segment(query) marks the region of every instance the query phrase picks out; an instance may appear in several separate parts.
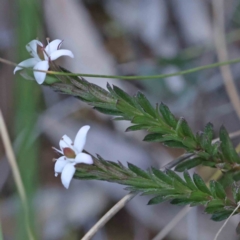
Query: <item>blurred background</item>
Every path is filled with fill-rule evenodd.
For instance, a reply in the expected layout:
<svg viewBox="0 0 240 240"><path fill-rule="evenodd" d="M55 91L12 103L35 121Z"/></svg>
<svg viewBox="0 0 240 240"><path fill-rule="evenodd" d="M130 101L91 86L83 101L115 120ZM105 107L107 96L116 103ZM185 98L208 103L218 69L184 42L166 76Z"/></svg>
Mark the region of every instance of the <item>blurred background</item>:
<svg viewBox="0 0 240 240"><path fill-rule="evenodd" d="M57 63L73 72L118 75L152 75L175 72L220 61L240 57L240 0L121 0L58 0L32 1L26 0L12 1L0 0L0 56L17 63L29 57L25 47L28 42L37 38L46 44L46 38L64 40L63 48L71 50L75 54L75 59L61 58ZM24 79L19 74L13 75L13 67L0 63L0 105L9 130L26 191L30 201L31 215L31 222L38 239L51 240L80 239L102 215L127 193L122 186L105 182L73 180L69 189L64 189L59 178L55 178L53 170L54 164L52 160L56 155L51 147L58 147L59 138L65 134L73 138L80 127L86 124L92 125L87 139L86 150L93 154L98 153L104 158L114 161L130 162L146 169L151 165L160 168L184 152L164 147L160 144L142 142L145 132L124 133L125 129L129 126L129 122L113 122L111 118L92 110L88 105L74 98L55 93L49 88ZM184 116L195 131L202 129L209 120L214 124L217 138L219 128L223 123L229 132L239 131L239 101L236 91L239 87L240 65L236 64L224 69L214 68L181 76L155 80L130 81L92 78L86 79L105 88L107 82L117 85L130 94L134 94L139 89L146 94L152 104L163 101L178 116ZM95 236L93 240L144 240L151 239L168 224L182 208L165 203L155 206L147 206L148 197L135 197L126 207L113 217ZM22 213L15 185L2 143L0 141L0 218L4 239L27 240ZM202 207L197 207L188 212L164 239L178 239L182 240L213 239L222 223L212 222ZM234 215L218 239L239 239L234 231L240 218ZM195 169L207 180L212 173L210 168ZM238 145L239 139L235 138L233 144Z"/></svg>

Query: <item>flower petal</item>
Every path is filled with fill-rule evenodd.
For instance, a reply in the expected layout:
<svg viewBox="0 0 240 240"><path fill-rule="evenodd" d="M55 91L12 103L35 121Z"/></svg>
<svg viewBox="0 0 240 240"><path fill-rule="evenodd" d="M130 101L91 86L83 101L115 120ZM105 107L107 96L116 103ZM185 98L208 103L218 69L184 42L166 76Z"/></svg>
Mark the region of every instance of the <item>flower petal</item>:
<svg viewBox="0 0 240 240"><path fill-rule="evenodd" d="M62 183L66 189L68 189L71 181L76 170L76 169L72 163L68 163L68 165L67 163L63 169L61 176L61 179Z"/></svg>
<svg viewBox="0 0 240 240"><path fill-rule="evenodd" d="M34 70L40 70L47 71L49 67L49 65L48 61L41 61L39 62L35 65ZM42 84L44 81L46 76L46 72L42 72L34 71L34 76L36 80L39 83L37 84Z"/></svg>
<svg viewBox="0 0 240 240"><path fill-rule="evenodd" d="M51 53L50 56L51 61L53 61L57 59L62 56L68 56L72 58L74 58L74 57L73 53L69 50L61 49L63 50L58 50Z"/></svg>
<svg viewBox="0 0 240 240"><path fill-rule="evenodd" d="M70 148L74 150L73 147L73 143L71 139L66 135L64 135L61 139L59 143L59 145L62 151L63 149L64 148Z"/></svg>
<svg viewBox="0 0 240 240"><path fill-rule="evenodd" d="M30 59L25 60L19 63L18 66L16 66L13 73L15 74L16 71L20 70L25 67L31 67L35 66L38 62L38 60L34 58L30 58Z"/></svg>
<svg viewBox="0 0 240 240"><path fill-rule="evenodd" d="M40 61L40 59L37 53L37 47L38 45L42 47L43 47L43 45L40 41L36 40L33 40L27 44L26 47L27 50L30 54L32 56L35 58L39 59Z"/></svg>
<svg viewBox="0 0 240 240"><path fill-rule="evenodd" d="M56 162L54 167L55 175L56 176L59 174L57 173L61 173L63 169L68 162L64 156L63 156L59 158L58 158Z"/></svg>
<svg viewBox="0 0 240 240"><path fill-rule="evenodd" d="M83 126L82 129L81 127L77 134L74 141L74 144L75 150L76 148L79 153L82 152L83 149L86 141L86 137L89 129L90 129L90 126L86 125L87 126Z"/></svg>
<svg viewBox="0 0 240 240"><path fill-rule="evenodd" d="M57 40L54 40L51 42L45 47L45 51L46 51L48 55L52 55L50 54L58 50L60 47L63 41L64 40L55 39Z"/></svg>
<svg viewBox="0 0 240 240"><path fill-rule="evenodd" d="M79 163L92 164L93 164L93 162L92 157L88 154L84 153L80 153L76 156L75 160L75 164Z"/></svg>

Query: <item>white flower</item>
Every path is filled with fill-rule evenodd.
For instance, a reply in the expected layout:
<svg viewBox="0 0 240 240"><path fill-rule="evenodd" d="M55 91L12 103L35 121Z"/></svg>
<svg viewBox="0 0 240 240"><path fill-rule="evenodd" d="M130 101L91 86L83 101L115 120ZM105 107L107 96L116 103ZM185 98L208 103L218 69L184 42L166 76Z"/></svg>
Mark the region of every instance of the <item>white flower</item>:
<svg viewBox="0 0 240 240"><path fill-rule="evenodd" d="M30 58L19 63L17 67L14 70L14 75L16 71L17 71L27 67L33 67L34 70L38 70L47 71L49 68L49 62L57 59L62 56L68 56L72 58L74 57L73 53L71 51L63 49L60 50L61 45L63 41L58 39L51 41L45 48L44 48L43 44L39 41L37 40L33 40L26 45L27 50L33 58ZM44 72L34 71L33 73L35 78L38 83L38 84L42 84L44 81L46 76L46 72Z"/></svg>
<svg viewBox="0 0 240 240"><path fill-rule="evenodd" d="M87 133L90 128L91 127L87 125L80 128L75 138L74 142L66 135L64 135L61 139L59 143L60 147L60 150L53 148L58 152L60 153L64 156L59 157L56 162L54 167L55 175L56 177L60 172L61 174L61 180L64 187L68 189L68 188L76 170L75 165L79 163L92 164L93 164L93 162L92 157L88 154L82 152L83 149L85 144L86 140Z"/></svg>

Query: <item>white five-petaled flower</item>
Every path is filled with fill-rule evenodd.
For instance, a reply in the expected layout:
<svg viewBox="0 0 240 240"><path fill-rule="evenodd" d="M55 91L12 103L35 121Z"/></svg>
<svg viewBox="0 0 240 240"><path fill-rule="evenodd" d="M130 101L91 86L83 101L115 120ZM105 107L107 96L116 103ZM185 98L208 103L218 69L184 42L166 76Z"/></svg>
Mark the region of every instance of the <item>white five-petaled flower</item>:
<svg viewBox="0 0 240 240"><path fill-rule="evenodd" d="M56 177L60 172L61 174L61 180L64 187L68 189L69 186L74 174L76 170L75 165L79 163L92 164L93 164L93 162L92 157L88 154L82 152L83 149L85 144L86 140L87 133L90 128L91 127L87 125L80 128L75 138L74 142L66 135L64 135L61 139L59 143L60 147L60 150L53 148L58 152L60 153L64 156L59 157L56 162L54 167L55 175Z"/></svg>
<svg viewBox="0 0 240 240"><path fill-rule="evenodd" d="M51 41L45 48L44 46L41 42L37 40L33 40L26 45L26 48L32 57L19 63L17 67L14 70L14 75L16 71L17 71L27 67L33 67L34 70L39 70L46 71L49 69L49 65L50 61L53 61L57 59L62 56L68 56L72 58L74 57L73 53L70 50L60 49L61 45L63 41L58 39ZM42 84L44 81L46 76L46 72L34 71L33 73L35 78L38 83L38 84Z"/></svg>

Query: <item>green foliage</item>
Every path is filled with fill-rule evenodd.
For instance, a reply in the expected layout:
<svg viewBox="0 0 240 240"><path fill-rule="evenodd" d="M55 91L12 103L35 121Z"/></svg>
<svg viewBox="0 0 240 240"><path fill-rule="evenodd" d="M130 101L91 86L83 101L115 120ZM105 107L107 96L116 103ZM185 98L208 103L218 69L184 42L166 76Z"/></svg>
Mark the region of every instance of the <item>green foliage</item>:
<svg viewBox="0 0 240 240"><path fill-rule="evenodd" d="M224 127L220 129L220 141L213 143L214 132L212 123L208 123L202 132L200 131L194 134L187 122L184 118L177 118L163 102L154 108L143 93L139 92L134 96L131 96L118 87L107 84L107 90L103 89L96 85L88 82L85 79L76 77L67 77L63 83L55 83L50 86L60 92L75 96L81 100L86 102L92 106L98 111L105 114L116 116L115 120L129 120L133 125L127 128L126 131L148 130L148 133L143 140L151 142L159 142L169 147L177 148L181 148L190 153L194 153L193 157L186 159L179 163L175 170L181 172L190 169L199 165L203 165L211 167L216 167L225 172L234 170L235 172L239 170L240 158L236 152ZM65 69L61 68L62 71L69 72Z"/></svg>
<svg viewBox="0 0 240 240"><path fill-rule="evenodd" d="M172 204L183 205L189 204L192 206L201 205L205 205L205 212L212 215L212 220L219 221L226 219L231 214L240 198L239 189L235 184L233 188L234 201L227 198L224 188L218 181L211 181L209 189L203 180L199 175L195 174L191 177L189 173L185 171L182 178L172 170L161 171L155 168L145 171L130 163L128 163L128 168L119 163L104 160L99 155L98 158L93 157L94 161L93 165L78 164L76 173L74 178L91 180L92 179L114 182L119 184L126 185L128 191L139 193L143 195L153 195L153 196L148 203L150 205L159 203L170 200Z"/></svg>

